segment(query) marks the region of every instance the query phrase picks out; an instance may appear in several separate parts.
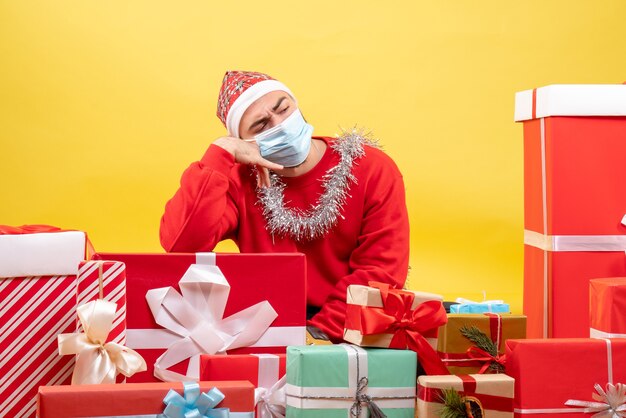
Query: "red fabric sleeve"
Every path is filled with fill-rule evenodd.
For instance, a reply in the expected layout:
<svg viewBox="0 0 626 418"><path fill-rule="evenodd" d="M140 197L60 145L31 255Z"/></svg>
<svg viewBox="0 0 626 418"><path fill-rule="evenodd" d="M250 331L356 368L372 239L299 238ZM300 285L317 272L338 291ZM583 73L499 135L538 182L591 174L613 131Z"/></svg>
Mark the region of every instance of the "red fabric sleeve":
<svg viewBox="0 0 626 418"><path fill-rule="evenodd" d="M173 197L166 204L160 227L160 241L164 249L169 252L187 252L212 251L219 241L230 238L234 238L238 223L238 212L235 200L237 189L235 182L231 178L230 173L235 164L234 158L230 153L218 146L212 144L200 161L192 163L182 175L180 187Z"/></svg>
<svg viewBox="0 0 626 418"><path fill-rule="evenodd" d="M378 281L388 283L400 288L404 285L407 276L409 256L409 225L405 197L405 190L401 174L392 160L377 150L383 158L374 160L368 166L375 171L370 177L366 177L367 183L364 190L365 201L364 214L357 246L352 253L349 262L351 273L345 276L338 282L319 312L308 323L321 329L335 342L342 341L345 317L347 286L351 284L367 285L369 281ZM364 180L357 176L359 182Z"/></svg>

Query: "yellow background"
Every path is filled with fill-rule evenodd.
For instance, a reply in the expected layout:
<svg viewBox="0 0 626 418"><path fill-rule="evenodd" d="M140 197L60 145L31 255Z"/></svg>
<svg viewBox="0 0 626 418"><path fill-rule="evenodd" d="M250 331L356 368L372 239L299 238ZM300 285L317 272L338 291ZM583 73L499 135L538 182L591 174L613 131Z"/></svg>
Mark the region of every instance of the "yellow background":
<svg viewBox="0 0 626 418"><path fill-rule="evenodd" d="M224 130L215 115L216 98L223 74L228 68L264 71L289 85L317 134L332 134L356 124L372 130L404 173L412 232L410 288L443 293L449 299L457 296L506 298L517 312L521 311L523 210L522 129L512 121L514 92L553 83L622 83L625 79L626 1L604 1L328 1L301 2L293 1L12 1L0 0L0 224L43 223L88 231L98 251L160 251L158 227L164 204L176 190L181 173ZM233 245L220 245L221 251L233 251Z"/></svg>

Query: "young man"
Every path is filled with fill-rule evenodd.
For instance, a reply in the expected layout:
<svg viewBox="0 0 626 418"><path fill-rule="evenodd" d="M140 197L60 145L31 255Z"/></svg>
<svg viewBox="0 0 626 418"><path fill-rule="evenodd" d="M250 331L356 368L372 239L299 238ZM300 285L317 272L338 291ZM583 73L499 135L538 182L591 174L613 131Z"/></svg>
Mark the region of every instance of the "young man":
<svg viewBox="0 0 626 418"><path fill-rule="evenodd" d="M402 287L407 276L409 249L409 227L402 176L393 161L368 139L355 132L344 134L337 138L312 136L313 127L305 121L294 95L285 85L262 73L230 71L225 75L219 96L217 114L229 134L214 141L200 160L191 164L182 176L180 188L166 206L160 229L161 245L169 252L211 251L220 240L232 239L242 252L301 252L307 255L307 273L309 325L321 329L334 341L342 340L347 285L381 281Z"/></svg>

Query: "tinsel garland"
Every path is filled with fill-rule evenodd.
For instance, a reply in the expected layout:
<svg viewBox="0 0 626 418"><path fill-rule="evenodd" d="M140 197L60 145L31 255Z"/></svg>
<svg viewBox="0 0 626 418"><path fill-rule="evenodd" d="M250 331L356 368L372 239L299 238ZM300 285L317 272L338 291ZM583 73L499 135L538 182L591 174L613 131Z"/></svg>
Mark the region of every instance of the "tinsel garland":
<svg viewBox="0 0 626 418"><path fill-rule="evenodd" d="M267 221L266 228L272 235L289 236L297 241L314 240L323 236L336 225L345 204L351 184L358 182L352 172L354 163L365 154L364 145L378 147L377 143L368 133L355 129L350 132L343 132L330 146L332 150L340 155L340 160L338 164L327 171L322 178L324 191L315 204L307 210L303 210L296 208L287 208L284 201L284 190L286 186L277 173L272 173L270 177L270 186L257 189L259 202L263 207L263 213Z"/></svg>

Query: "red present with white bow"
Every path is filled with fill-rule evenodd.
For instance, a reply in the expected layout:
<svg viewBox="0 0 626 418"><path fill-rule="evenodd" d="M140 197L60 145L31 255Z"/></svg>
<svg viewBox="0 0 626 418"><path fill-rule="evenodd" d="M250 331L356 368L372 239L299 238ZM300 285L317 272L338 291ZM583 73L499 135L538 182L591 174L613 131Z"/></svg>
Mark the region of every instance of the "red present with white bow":
<svg viewBox="0 0 626 418"><path fill-rule="evenodd" d="M626 338L626 277L614 277L610 278L591 279L589 288L590 310L590 337L601 338Z"/></svg>
<svg viewBox="0 0 626 418"><path fill-rule="evenodd" d="M370 282L370 286L350 285L347 289L347 303L344 340L363 347L379 347L403 349L410 349L418 353L418 361L427 374L449 374L436 352L437 345L438 329L448 321L442 302L442 296L430 293L395 289L384 283Z"/></svg>
<svg viewBox="0 0 626 418"><path fill-rule="evenodd" d="M590 278L626 276L626 196L624 192L626 141L626 85L553 85L516 93L515 120L524 123L524 199L525 203L524 270L524 312L528 318L528 337L586 337L589 333L589 314L588 287Z"/></svg>
<svg viewBox="0 0 626 418"><path fill-rule="evenodd" d="M626 339L599 339L582 338L578 339L543 339L507 340L507 362L506 373L515 379L514 413L515 417L534 418L552 417L573 418L601 413L596 417L617 417L626 412L626 391L620 389L626 381Z"/></svg>
<svg viewBox="0 0 626 418"><path fill-rule="evenodd" d="M35 415L37 387L41 385L69 384L74 362L73 357L60 357L57 348L57 334L71 332L76 330L76 298L78 263L85 258L87 240L84 231L62 231L58 228L39 225L16 227L0 226L0 416L13 417L31 417Z"/></svg>
<svg viewBox="0 0 626 418"><path fill-rule="evenodd" d="M257 418L284 418L286 406L285 384L286 364L286 354L245 354L235 355L202 355L200 362L200 379L217 381L228 380L248 380L255 386L255 401Z"/></svg>
<svg viewBox="0 0 626 418"><path fill-rule="evenodd" d="M95 254L94 259L117 260L125 263L127 270L127 346L143 356L148 366L148 372L137 374L127 380L131 382L155 381L155 376L162 380L181 380L198 377L200 355L222 353L284 353L286 345L304 345L306 334L305 257L301 254L219 254L209 253L187 254L107 254Z"/></svg>

